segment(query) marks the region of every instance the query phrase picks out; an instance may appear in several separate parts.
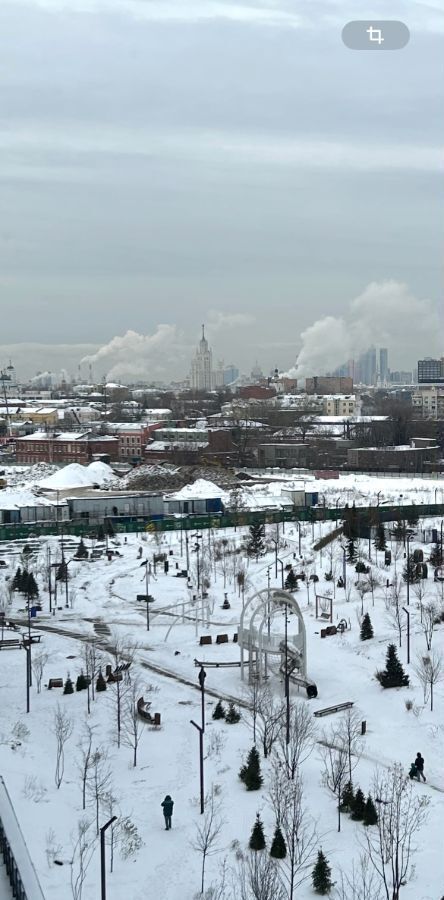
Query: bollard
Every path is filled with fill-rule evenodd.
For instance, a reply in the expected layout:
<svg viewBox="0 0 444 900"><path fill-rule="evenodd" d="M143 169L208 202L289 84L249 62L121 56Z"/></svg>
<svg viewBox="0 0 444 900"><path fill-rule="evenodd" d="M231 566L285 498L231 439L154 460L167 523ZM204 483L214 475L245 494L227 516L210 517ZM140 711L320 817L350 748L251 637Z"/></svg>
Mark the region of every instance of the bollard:
<svg viewBox="0 0 444 900"><path fill-rule="evenodd" d="M361 723L361 734L362 736L366 734L366 722L364 719Z"/></svg>

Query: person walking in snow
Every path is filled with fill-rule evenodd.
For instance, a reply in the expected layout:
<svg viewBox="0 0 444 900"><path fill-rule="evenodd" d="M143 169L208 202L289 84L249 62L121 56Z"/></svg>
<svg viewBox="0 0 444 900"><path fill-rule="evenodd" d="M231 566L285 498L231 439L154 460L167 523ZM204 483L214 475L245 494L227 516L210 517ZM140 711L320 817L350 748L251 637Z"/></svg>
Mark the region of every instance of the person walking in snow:
<svg viewBox="0 0 444 900"><path fill-rule="evenodd" d="M424 759L418 751L415 761L415 765L418 773L418 781L422 778L423 782L426 782L426 778L424 775Z"/></svg>
<svg viewBox="0 0 444 900"><path fill-rule="evenodd" d="M173 810L174 802L170 795L166 795L164 800L161 804L165 821L165 830L170 830L172 826L171 822Z"/></svg>

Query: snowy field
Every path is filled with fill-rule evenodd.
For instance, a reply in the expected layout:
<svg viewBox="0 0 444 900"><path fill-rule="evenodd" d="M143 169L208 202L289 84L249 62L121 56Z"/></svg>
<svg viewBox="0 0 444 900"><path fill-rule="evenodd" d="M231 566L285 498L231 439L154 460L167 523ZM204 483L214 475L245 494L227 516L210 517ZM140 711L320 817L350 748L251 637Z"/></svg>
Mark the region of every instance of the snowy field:
<svg viewBox="0 0 444 900"><path fill-rule="evenodd" d="M425 757L426 784L412 783L415 793L430 798L426 822L414 839L415 849L401 900L440 900L443 888L443 865L440 856L444 782L442 758L444 696L442 681L435 684L433 712L413 667L425 653L426 643L420 620L419 602L442 608L442 587L434 582L430 564L422 596L410 585L411 665L406 665L406 618L402 617L399 657L410 677L410 686L383 691L373 674L384 667L388 642L399 644L399 633L385 582L394 583L405 567L403 544L392 541L392 565L384 566L384 553L362 540L356 550L373 575L373 593L360 591L354 563L347 563L347 591L335 585L343 570L343 552L338 540L317 552L312 545L332 530L333 523L301 526L301 559L297 526L267 527L267 553L256 561L245 556L248 529L201 532L199 554L193 553L194 539L188 540L193 587L175 574L187 567L185 539L174 533L155 538L146 534L109 539L109 548L122 555L77 561L72 559L79 541L71 537L64 546L69 561L68 607L63 583L59 583L56 615L49 615L47 550L53 562L62 559L58 537L37 541L29 566L38 581L42 610L33 621L43 637L32 649L34 661L42 651L48 655L39 694L34 679L30 694L30 713L26 713L25 653L20 649L0 652L0 771L7 784L46 899L65 900L72 897L71 876L78 874L78 854L74 847L80 820L89 822L88 847L93 853L83 886L83 900L93 900L100 893L100 852L95 836L95 806L91 776L83 812L80 768L86 721L93 729L93 747L100 749L104 782L99 803L99 825L117 813L113 873L109 872L110 848L107 844L107 896L109 900L159 898L163 900L193 900L200 890L201 855L195 847L201 818L199 808L198 733L189 720L200 722L200 694L194 662L240 661L239 647L234 642L243 603L256 591L281 585L281 563L307 575L295 595L303 613L307 636L308 675L318 686L318 698L310 700L292 684L291 704L302 703L311 713L342 701L353 701L358 720L367 723L352 781L367 793L372 790L376 766L383 774L398 760L406 773L418 750ZM243 705L251 700L247 683L242 683L239 668L206 668L205 787L217 797L221 828L206 865L206 887L220 884L223 861L227 867L227 900L242 900L237 884L239 848L245 853L257 812L262 818L269 847L276 821L268 796L275 758L261 759L264 782L259 791L246 791L237 774L253 741L250 714L242 704L239 724L211 719L217 696L237 697ZM48 678L76 678L84 667L82 637L98 637L104 648L116 643L136 646L130 681L139 696L151 697L151 712L161 712L161 729L146 726L140 736L135 767L128 712L131 693L124 704L121 747L117 746L116 684L95 695L88 717L86 690L65 696L60 689L47 690ZM322 747L317 741L339 724L341 713L317 719L313 750L301 765L307 821L317 832L312 863L320 846L330 862L334 882L358 860L365 837L364 826L343 813L338 834L335 797L323 783ZM6 580L23 561L23 542L2 544L1 557L9 564L0 572L2 608L26 630L26 609L23 595L13 592L10 606ZM53 717L57 707L68 715L72 730L66 744L64 774L58 789L55 782L56 752ZM346 619L345 632L321 639L320 632L327 622L315 619L314 591L333 596L333 623ZM416 490L419 504L436 485L405 479L383 479L378 484L387 499L393 480L399 493ZM160 803L168 792L174 799L173 829L165 833ZM276 699L284 697L279 663L270 664L269 687ZM365 489L358 476L343 476L342 487L350 492L349 502ZM361 612L369 611L375 637L365 642L360 640ZM198 559L199 577L209 581L207 605L195 601ZM410 553L422 548L426 561L434 545L420 542L420 528L410 542ZM153 597L148 632L145 604L135 598L147 589ZM432 649L443 651L444 624L435 626ZM298 900L314 897L310 878L294 892ZM134 827L132 848L128 829L119 846L119 826L129 817ZM283 612L272 617L271 631L283 635ZM166 553L169 573L158 563L154 576L153 556ZM199 646L200 635L213 635L212 646ZM225 633L230 643L215 645L215 635ZM103 648L101 666L114 661ZM276 578L274 540L278 540L278 569ZM328 491L338 490L338 482L328 482ZM226 592L231 609L221 609ZM406 586L403 582L401 601L406 605ZM151 575L140 563L151 561ZM307 581L310 575L320 577L316 585ZM295 625L289 616L289 641ZM244 595L237 575L243 571ZM324 577L332 569L334 582ZM441 523L427 519L427 527Z"/></svg>

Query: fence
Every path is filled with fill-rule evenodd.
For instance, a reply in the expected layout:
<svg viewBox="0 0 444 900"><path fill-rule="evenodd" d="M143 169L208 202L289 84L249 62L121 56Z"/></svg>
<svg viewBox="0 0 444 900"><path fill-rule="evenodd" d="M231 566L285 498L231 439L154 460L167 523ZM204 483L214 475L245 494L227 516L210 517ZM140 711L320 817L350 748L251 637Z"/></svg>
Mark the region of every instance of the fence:
<svg viewBox="0 0 444 900"><path fill-rule="evenodd" d="M7 788L2 777L0 775L0 851L3 857L8 877L11 885L12 895L17 900L44 900L44 896L15 813Z"/></svg>

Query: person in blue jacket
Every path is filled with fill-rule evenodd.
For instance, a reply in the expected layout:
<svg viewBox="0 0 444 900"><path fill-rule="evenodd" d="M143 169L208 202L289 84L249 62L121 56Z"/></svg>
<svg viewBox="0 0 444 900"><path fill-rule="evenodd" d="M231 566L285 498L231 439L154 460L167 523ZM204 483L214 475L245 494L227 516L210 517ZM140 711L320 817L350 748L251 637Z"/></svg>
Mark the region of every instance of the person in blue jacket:
<svg viewBox="0 0 444 900"><path fill-rule="evenodd" d="M166 795L164 800L161 804L165 821L165 830L170 830L172 826L171 819L172 821L172 817L174 802L170 795Z"/></svg>

